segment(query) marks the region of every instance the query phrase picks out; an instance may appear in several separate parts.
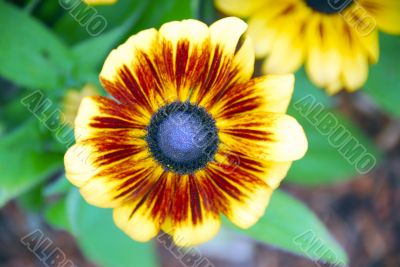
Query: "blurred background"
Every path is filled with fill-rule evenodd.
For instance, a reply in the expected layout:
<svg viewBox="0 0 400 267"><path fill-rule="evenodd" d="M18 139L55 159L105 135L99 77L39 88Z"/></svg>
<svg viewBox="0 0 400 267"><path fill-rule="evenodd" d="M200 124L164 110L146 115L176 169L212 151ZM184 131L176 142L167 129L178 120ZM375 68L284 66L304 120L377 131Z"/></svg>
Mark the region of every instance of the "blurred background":
<svg viewBox="0 0 400 267"><path fill-rule="evenodd" d="M88 95L105 94L98 81L98 73L110 50L131 35L143 29L159 26L168 21L195 18L209 24L225 15L217 11L212 0L183 0L119 1L115 4L89 7L77 0L24 0L0 1L0 267L62 266L147 267L178 267L183 266L216 267L337 266L324 256L323 246L314 243L306 248L296 241L309 232L344 261L348 255L348 266L365 267L400 266L400 143L400 37L380 34L381 61L370 68L369 78L364 88L352 94L343 92L331 97L313 85L302 70L296 72L296 87L289 113L301 122L309 139L310 148L305 158L295 163L273 200L265 218L250 231L239 231L227 226L211 241L191 251L177 249L163 242L163 233L153 243L139 244L129 239L113 225L111 211L88 206L64 177L63 154L74 142L71 125L81 98ZM298 110L293 103L302 103L305 96L311 96L312 103L319 103L322 108L321 114L332 114L366 152L376 158L376 166L366 173L359 171L350 157L334 147L313 121Z"/></svg>

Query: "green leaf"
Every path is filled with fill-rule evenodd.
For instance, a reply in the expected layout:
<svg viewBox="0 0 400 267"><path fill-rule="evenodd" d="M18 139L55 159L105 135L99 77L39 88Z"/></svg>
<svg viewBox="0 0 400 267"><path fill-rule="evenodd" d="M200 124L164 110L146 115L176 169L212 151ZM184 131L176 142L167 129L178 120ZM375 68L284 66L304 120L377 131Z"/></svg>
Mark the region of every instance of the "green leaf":
<svg viewBox="0 0 400 267"><path fill-rule="evenodd" d="M86 257L102 267L116 267L139 266L154 267L158 266L156 260L155 249L152 243L139 243L134 241L128 237L120 230L115 225L112 218L112 211L109 209L102 209L91 206L84 201L77 190L71 190L67 200L67 208L68 216L72 231L76 238L81 249Z"/></svg>
<svg viewBox="0 0 400 267"><path fill-rule="evenodd" d="M45 197L53 197L59 195L66 194L72 187L72 186L66 178L64 173L55 181L49 184L44 188L44 192L43 193Z"/></svg>
<svg viewBox="0 0 400 267"><path fill-rule="evenodd" d="M43 132L36 120L31 120L12 132L0 139L0 206L4 205L7 201L32 188L48 177L58 169L62 167L62 155L57 153L46 151L45 146Z"/></svg>
<svg viewBox="0 0 400 267"><path fill-rule="evenodd" d="M313 95L309 94L298 100L292 102L288 113L298 120L303 127L307 137L309 145L308 150L304 158L294 162L285 181L310 186L335 183L348 180L359 174L364 174L371 170L379 161L380 157L380 153L365 134L353 123L348 119L339 113L334 111Z"/></svg>
<svg viewBox="0 0 400 267"><path fill-rule="evenodd" d="M24 209L28 211L36 213L40 211L40 210L44 204L45 199L44 201L43 193L42 188L43 190L43 184L39 184L28 191L20 195L17 199L18 204Z"/></svg>
<svg viewBox="0 0 400 267"><path fill-rule="evenodd" d="M400 118L399 100L400 98L400 81L399 77L400 71L400 55L399 51L400 45L400 38L397 36L392 36L381 33L380 36L380 47L381 54L379 62L376 65L371 67L368 80L363 91L373 98L384 110Z"/></svg>
<svg viewBox="0 0 400 267"><path fill-rule="evenodd" d="M256 225L246 230L239 229L226 220L225 225L245 234L263 243L269 244L297 254L302 255L316 261L328 262L335 266L343 266L347 264L347 255L331 235L321 221L306 206L296 199L281 191L277 190L273 194L271 201L265 215L262 217Z"/></svg>
<svg viewBox="0 0 400 267"><path fill-rule="evenodd" d="M293 103L300 100L304 98L304 96L311 95L319 102L328 107L332 107L334 98L333 97L326 94L325 90L322 89L315 86L309 79L304 69L305 68L303 68L296 72L295 77L295 88L292 99L292 103Z"/></svg>
<svg viewBox="0 0 400 267"><path fill-rule="evenodd" d="M124 23L110 31L103 34L99 36L88 39L79 43L73 47L73 53L77 59L79 70L78 68L78 72L86 72L90 74L93 73L97 73L102 64L112 49L116 46L135 24L143 14L149 2L143 1L141 3Z"/></svg>
<svg viewBox="0 0 400 267"><path fill-rule="evenodd" d="M156 5L153 5L153 7L162 6L163 10L164 11L160 12L162 15L160 22L160 23L164 23L175 20L189 19L194 18L197 11L198 3L199 0L172 0L170 1L162 1ZM160 4L165 3L164 6Z"/></svg>
<svg viewBox="0 0 400 267"><path fill-rule="evenodd" d="M94 38L93 34L99 36L107 33L122 25L133 16L134 17L138 16L138 14L143 14L143 6L148 6L154 1L124 0L119 0L114 5L94 6L88 6L82 2L77 5L74 4L81 1L68 1L71 3L65 11L64 15L58 20L54 28L55 32L69 44L76 44L80 42ZM95 18L104 20L106 23L105 28L101 27L92 33L91 27L91 23L95 24L95 20Z"/></svg>
<svg viewBox="0 0 400 267"><path fill-rule="evenodd" d="M212 0L198 0L198 7L196 15L196 18L208 24L212 24L214 22L218 19L218 16L217 11L214 5L214 1Z"/></svg>
<svg viewBox="0 0 400 267"><path fill-rule="evenodd" d="M0 119L4 126L4 132L6 133L18 127L26 121L30 119L32 116L27 110L25 106L20 104L22 102L18 101L27 95L32 91L26 90L19 90L7 83L0 86L0 90L3 90L0 94ZM4 97L6 99L1 99L3 96L3 92L9 92L12 94L8 97ZM11 93L15 90L15 93Z"/></svg>
<svg viewBox="0 0 400 267"><path fill-rule="evenodd" d="M134 34L142 30L153 27L158 29L161 25L167 22L172 21L177 21L185 19L190 19L196 17L196 13L198 12L198 0L172 0L168 1L162 0L153 0L146 10L145 14L137 24L131 30L130 34Z"/></svg>
<svg viewBox="0 0 400 267"><path fill-rule="evenodd" d="M67 214L67 202L65 196L57 201L53 203L52 203L47 207L46 208L44 213L44 217L49 224L55 228L65 230L70 230L70 226Z"/></svg>
<svg viewBox="0 0 400 267"><path fill-rule="evenodd" d="M15 7L0 0L0 23L1 27L0 58L0 75L7 79L11 80L19 85L34 88L39 88L43 90L52 90L64 85L65 81L69 78L69 74L73 64L71 55L68 49L46 27L29 15Z"/></svg>

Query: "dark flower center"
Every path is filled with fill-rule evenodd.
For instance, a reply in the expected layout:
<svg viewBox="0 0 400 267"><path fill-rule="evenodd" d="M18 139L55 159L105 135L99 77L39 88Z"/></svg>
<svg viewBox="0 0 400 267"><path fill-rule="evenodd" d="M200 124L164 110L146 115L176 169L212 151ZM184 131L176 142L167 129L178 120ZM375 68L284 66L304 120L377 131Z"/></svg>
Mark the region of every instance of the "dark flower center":
<svg viewBox="0 0 400 267"><path fill-rule="evenodd" d="M305 0L308 6L317 11L320 12L328 14L332 14L340 12L352 4L353 0Z"/></svg>
<svg viewBox="0 0 400 267"><path fill-rule="evenodd" d="M214 120L211 116L205 109L187 102L174 102L159 109L153 116L147 130L146 140L148 143L150 151L157 161L161 163L164 169L181 174L189 174L205 167L207 163L213 160L219 144L218 132Z"/></svg>

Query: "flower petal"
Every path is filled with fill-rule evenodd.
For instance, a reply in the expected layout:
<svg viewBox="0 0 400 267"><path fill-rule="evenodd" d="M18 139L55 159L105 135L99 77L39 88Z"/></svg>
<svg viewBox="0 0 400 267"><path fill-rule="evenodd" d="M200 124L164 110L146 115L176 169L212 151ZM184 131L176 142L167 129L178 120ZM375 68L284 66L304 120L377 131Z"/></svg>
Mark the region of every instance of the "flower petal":
<svg viewBox="0 0 400 267"><path fill-rule="evenodd" d="M93 205L101 207L114 207L132 194L137 194L151 185L155 181L150 178L160 173L163 169L158 166L156 162L150 159L146 147L133 144L129 137L125 139L120 136L114 137L90 139L84 142L76 144L69 149L65 156L65 162L66 176L70 182L79 187L84 198Z"/></svg>
<svg viewBox="0 0 400 267"><path fill-rule="evenodd" d="M266 171L265 175L263 179L268 185L270 188L275 189L279 186L281 182L286 176L292 164L292 162L291 161L287 162L280 162L269 161L265 162L266 167Z"/></svg>
<svg viewBox="0 0 400 267"><path fill-rule="evenodd" d="M100 80L105 89L122 104L133 105L144 114L150 115L158 109L156 99L163 98L163 90L154 67L154 52L158 46L158 32L154 29L150 29L142 31L131 37L123 44L109 54L103 66L100 76Z"/></svg>
<svg viewBox="0 0 400 267"><path fill-rule="evenodd" d="M208 109L215 119L227 119L237 114L247 112L254 112L258 111L263 112L268 112L285 113L289 104L294 88L294 75L290 74L285 75L268 75L256 78L246 83L233 86L226 93L222 95L218 102L213 106Z"/></svg>
<svg viewBox="0 0 400 267"><path fill-rule="evenodd" d="M175 91L176 93L171 95L171 97L177 96L180 101L187 101L190 96L191 90L198 86L203 77L204 72L207 68L210 54L209 39L209 29L204 23L194 20L184 20L182 21L176 21L167 23L162 26L159 31L160 35L160 48L161 52L157 55L156 62L159 75L163 81L163 87L167 89L166 91Z"/></svg>
<svg viewBox="0 0 400 267"><path fill-rule="evenodd" d="M84 0L82 1L88 5L109 5L113 4L117 2L117 0Z"/></svg>
<svg viewBox="0 0 400 267"><path fill-rule="evenodd" d="M238 18L232 17L228 17L219 20L215 22L209 27L211 40L213 46L222 46L225 54L232 55L235 53L236 47L238 43L240 38L244 33L247 29L247 24L242 20Z"/></svg>
<svg viewBox="0 0 400 267"><path fill-rule="evenodd" d="M307 40L309 45L306 63L306 70L311 79L317 86L325 88L336 81L340 79L340 72L342 64L341 59L341 55L342 51L337 47L337 41L341 36L341 32L337 29L338 25L343 25L343 27L348 27L345 23L340 20L340 17L327 17L324 15L320 15L314 14L309 23L307 34Z"/></svg>
<svg viewBox="0 0 400 267"><path fill-rule="evenodd" d="M387 0L383 1L379 0L359 0L359 2L367 11L377 22L379 28L383 31L390 34L400 34L400 2L397 0Z"/></svg>
<svg viewBox="0 0 400 267"><path fill-rule="evenodd" d="M168 221L162 227L164 231L172 235L175 243L179 246L193 246L207 241L214 237L219 230L221 222L217 206L212 205L213 200L210 196L210 192L207 191L207 188L202 185L202 179L197 175L183 175L176 178L176 185L172 202L170 217Z"/></svg>
<svg viewBox="0 0 400 267"><path fill-rule="evenodd" d="M291 73L297 71L303 63L304 60L306 44L303 37L305 33L310 11L300 5L288 5L288 8L282 11L282 12L276 20L280 20L275 22L279 30L274 36L274 40L270 47L269 55L265 60L263 66L263 73L269 73L280 74Z"/></svg>
<svg viewBox="0 0 400 267"><path fill-rule="evenodd" d="M254 70L255 56L253 43L251 38L247 37L244 40L242 45L235 55L233 63L234 64L232 65L241 70L240 73L241 80L246 81L250 80L254 72Z"/></svg>
<svg viewBox="0 0 400 267"><path fill-rule="evenodd" d="M249 153L264 160L277 161L289 161L296 160L304 156L307 149L307 140L302 128L295 119L290 116L282 114L255 112L251 113L239 114L228 120L218 120L217 125L219 132L221 142L231 147L235 150L244 153Z"/></svg>
<svg viewBox="0 0 400 267"><path fill-rule="evenodd" d="M251 196L241 201L237 201L231 200L231 204L230 209L226 214L230 221L236 225L242 228L246 229L252 226L264 215L266 207L268 206L270 198L272 194L272 189L265 187L259 187L252 192Z"/></svg>
<svg viewBox="0 0 400 267"><path fill-rule="evenodd" d="M359 39L354 34L353 30L348 28L348 26L343 26L343 37L346 41L341 42L342 68L342 78L345 89L351 92L361 88L365 83L367 79L368 75L368 54L363 48Z"/></svg>
<svg viewBox="0 0 400 267"><path fill-rule="evenodd" d="M243 169L251 175L255 174L258 178L267 184L270 188L274 189L278 187L280 183L285 177L292 163L291 161L287 162L278 162L266 160L261 156L255 154L245 153L238 151L233 150L229 147L225 145L221 148L219 153L217 154L216 161L218 162L218 166L224 165L228 166L224 170L225 174L235 175L238 168ZM257 182L252 182L253 184L257 184Z"/></svg>
<svg viewBox="0 0 400 267"><path fill-rule="evenodd" d="M264 6L266 1L264 0L242 1L244 0L216 0L215 3L216 7L226 14L228 14L241 17L246 17L251 15L255 12L261 7Z"/></svg>
<svg viewBox="0 0 400 267"><path fill-rule="evenodd" d="M82 100L75 122L75 138L77 142L94 137L100 137L106 135L115 135L115 132L125 129L129 129L132 136L144 136L146 127L150 121L150 117L146 117L137 110L136 111L135 106L129 106L119 104L112 100L101 96L95 96L91 97L87 97Z"/></svg>
<svg viewBox="0 0 400 267"><path fill-rule="evenodd" d="M367 51L369 58L370 63L373 64L377 63L379 58L379 39L378 30L375 30L365 36L361 36L360 39L362 45L365 50Z"/></svg>
<svg viewBox="0 0 400 267"><path fill-rule="evenodd" d="M367 13L366 9L361 5L361 1L356 4L351 5L350 7L345 9L341 14L341 17L337 19L339 20L336 25L344 19L345 23L349 26L348 32L350 30L357 40L361 42L361 44L368 54L369 60L371 63L375 63L378 61L379 53L379 49L378 30L377 23L374 17ZM343 37L342 32L339 32L341 38ZM335 27L340 31L341 27ZM382 6L382 2L377 5ZM340 48L340 44L338 44Z"/></svg>
<svg viewBox="0 0 400 267"><path fill-rule="evenodd" d="M147 144L143 137L145 133L145 123L134 121L143 119L130 109L109 99L97 96L99 97L88 97L83 100L76 122L75 132L77 143L68 150L65 156L65 162L66 176L72 183L80 188L82 194L89 203L102 207L113 207L122 201L126 196L125 192L128 187L134 191L135 184L139 182L142 176L146 176L160 168L155 161L151 159L147 148Z"/></svg>
<svg viewBox="0 0 400 267"><path fill-rule="evenodd" d="M176 175L166 172L151 175L155 178L151 187L147 188L145 194L137 195L132 195L132 198L128 199L123 206L114 209L114 220L117 226L123 230L126 234L135 240L143 242L147 241L157 235L161 226L166 219L170 211L170 207L173 197L176 180Z"/></svg>
<svg viewBox="0 0 400 267"><path fill-rule="evenodd" d="M279 32L276 26L277 22L269 20L266 16L263 10L250 17L249 22L248 20L249 25L248 34L252 39L254 43L255 50L255 54L257 58L262 58L266 56L271 50L273 44L275 40L277 33ZM270 9L266 9L266 11Z"/></svg>
<svg viewBox="0 0 400 267"><path fill-rule="evenodd" d="M247 228L253 225L264 213L270 197L272 190L261 178L264 173L262 169L257 169L258 162L250 160L246 161L242 158L243 161L236 165L234 169L231 163L227 162L220 158L234 156L227 151L226 155L218 155L216 159L216 163L211 163L205 172L207 177L214 185L213 197L216 206L220 206L221 211L235 224L242 228Z"/></svg>
<svg viewBox="0 0 400 267"><path fill-rule="evenodd" d="M254 61L253 48L251 44L251 40L247 38L243 38L243 43L238 41L248 26L241 19L230 17L219 20L210 26L210 48L208 69L202 71L202 81L198 83L198 86L193 86L190 100L195 103L207 109L218 103L221 96L223 96L231 85L246 82L251 78L254 68Z"/></svg>
<svg viewBox="0 0 400 267"><path fill-rule="evenodd" d="M114 209L113 214L114 221L117 226L130 237L135 240L141 242L146 242L150 240L156 236L160 230L159 225L150 214L149 210L146 210L146 206L143 205L132 214L135 209L135 205L123 205L125 206L120 206Z"/></svg>

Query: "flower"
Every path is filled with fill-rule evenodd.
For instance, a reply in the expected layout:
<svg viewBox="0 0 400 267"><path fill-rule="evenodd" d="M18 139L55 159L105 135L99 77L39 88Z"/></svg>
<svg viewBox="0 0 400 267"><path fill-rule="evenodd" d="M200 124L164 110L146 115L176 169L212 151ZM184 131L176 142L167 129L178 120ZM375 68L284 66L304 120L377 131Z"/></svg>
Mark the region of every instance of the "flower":
<svg viewBox="0 0 400 267"><path fill-rule="evenodd" d="M84 3L88 5L109 5L114 4L119 0L83 0Z"/></svg>
<svg viewBox="0 0 400 267"><path fill-rule="evenodd" d="M254 224L263 214L273 191L284 177L292 161L303 157L307 147L307 142L302 128L295 119L285 114L294 86L294 75L273 75L251 79L254 66L254 48L249 38L239 41L248 26L241 19L231 17L217 21L209 27L196 19L165 23L159 30L150 29L139 32L110 53L104 64L100 77L101 83L113 99L99 96L84 98L75 123L76 144L69 149L65 156L66 176L80 191L86 201L95 206L114 209L113 214L115 224L133 239L145 242L156 236L160 229L170 234L178 246L187 246L199 244L212 238L220 228L220 215L224 214L239 227L246 228Z"/></svg>
<svg viewBox="0 0 400 267"><path fill-rule="evenodd" d="M99 93L95 85L91 84L87 84L81 89L83 90L79 91L75 89L69 89L66 94L63 100L62 104L62 108L64 116L64 122L68 124L69 126L73 127L74 125L74 121L77 115L78 111L78 109L83 98L87 96L94 96L99 94Z"/></svg>
<svg viewBox="0 0 400 267"><path fill-rule="evenodd" d="M348 0L339 1L327 0L254 0L245 1L235 0L216 0L216 6L225 13L249 18L249 27L248 34L252 37L255 44L256 56L260 58L266 57L263 66L263 73L290 73L299 69L304 62L306 71L311 80L318 86L326 89L328 93L334 94L343 89L353 91L361 88L366 81L368 74L368 63L377 63L379 56L379 44L377 28L387 33L394 34L400 34L400 0L360 0L356 1Z"/></svg>

